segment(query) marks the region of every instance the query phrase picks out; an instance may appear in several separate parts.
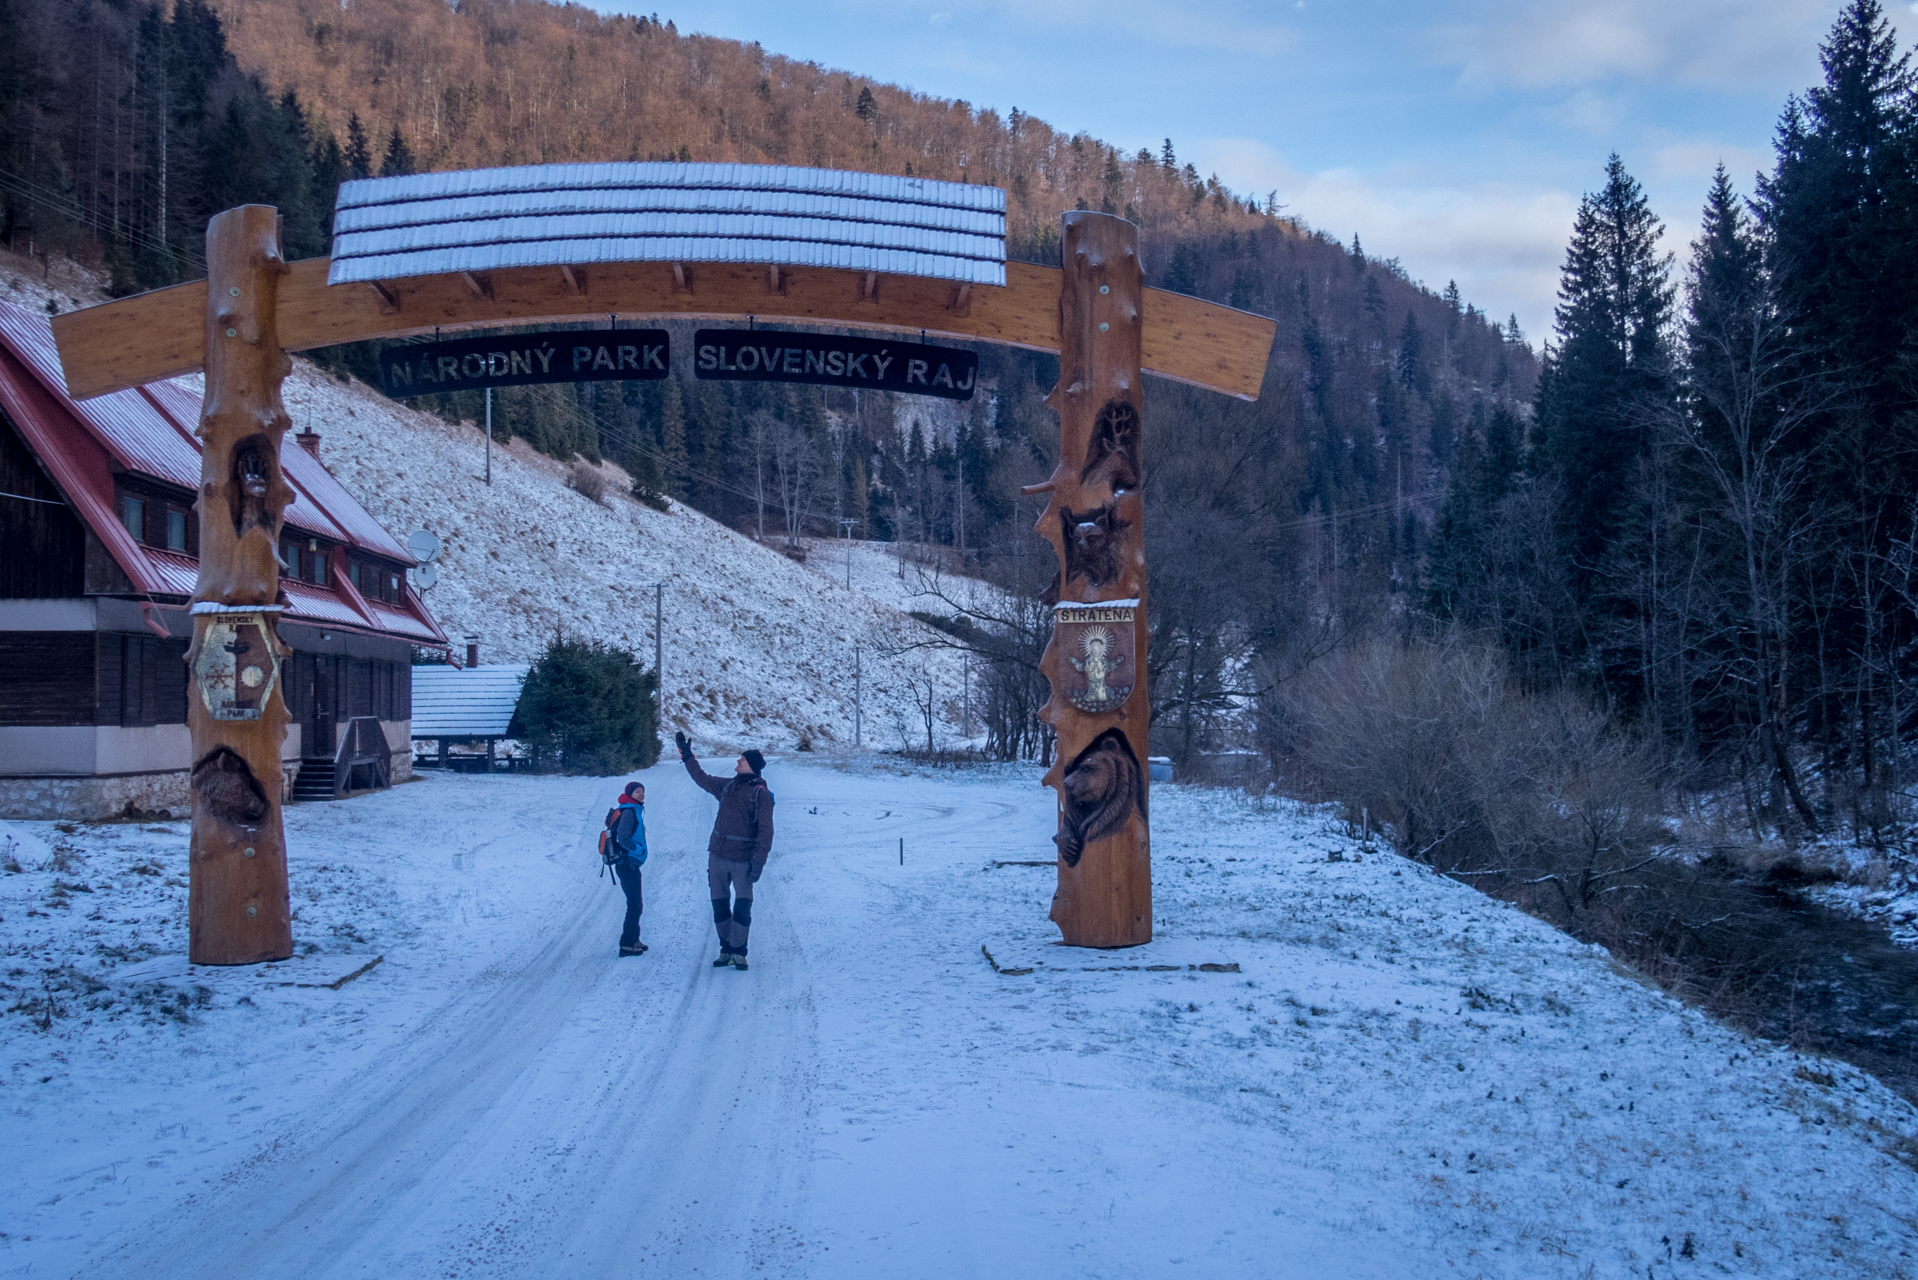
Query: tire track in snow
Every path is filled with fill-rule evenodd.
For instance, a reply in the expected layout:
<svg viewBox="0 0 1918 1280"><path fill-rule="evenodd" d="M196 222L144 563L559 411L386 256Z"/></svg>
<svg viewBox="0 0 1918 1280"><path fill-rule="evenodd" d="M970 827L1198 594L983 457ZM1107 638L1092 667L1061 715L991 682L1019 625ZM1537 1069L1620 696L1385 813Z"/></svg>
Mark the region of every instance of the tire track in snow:
<svg viewBox="0 0 1918 1280"><path fill-rule="evenodd" d="M240 1185L166 1219L159 1248L119 1250L125 1273L156 1277L532 1275L562 1267L596 1275L644 1259L671 1265L673 1274L784 1274L795 1257L791 1228L806 1178L810 1082L810 992L801 988L805 952L790 921L756 922L755 934L780 961L742 974L711 971L711 918L705 912L703 831L712 811L677 766L654 773L648 892L652 952L632 961L611 958L617 899L597 880L562 898L545 942L513 962L498 961L321 1107L306 1132L283 1139L298 1155L241 1162L227 1177ZM584 863L602 780L545 791L531 807L489 820L489 830L555 831L545 856ZM555 824L554 811L588 815Z"/></svg>

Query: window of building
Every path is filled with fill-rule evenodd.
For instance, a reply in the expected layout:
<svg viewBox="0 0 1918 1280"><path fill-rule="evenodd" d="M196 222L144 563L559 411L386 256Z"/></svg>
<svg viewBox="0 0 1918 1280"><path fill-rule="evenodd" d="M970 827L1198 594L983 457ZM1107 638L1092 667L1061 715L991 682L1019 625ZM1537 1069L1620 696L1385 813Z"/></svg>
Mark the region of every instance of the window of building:
<svg viewBox="0 0 1918 1280"><path fill-rule="evenodd" d="M316 538L293 535L283 535L281 546L281 557L284 563L286 576L325 587L329 582L330 545Z"/></svg>
<svg viewBox="0 0 1918 1280"><path fill-rule="evenodd" d="M188 531L187 512L178 508L168 507L166 514L166 545L168 549L183 553L188 551Z"/></svg>
<svg viewBox="0 0 1918 1280"><path fill-rule="evenodd" d="M120 517L129 534L138 542L146 542L145 525L146 500L129 494L122 494L120 501Z"/></svg>
<svg viewBox="0 0 1918 1280"><path fill-rule="evenodd" d="M402 571L376 561L365 561L355 558L348 561L348 578L365 598L392 604L400 604L404 601Z"/></svg>

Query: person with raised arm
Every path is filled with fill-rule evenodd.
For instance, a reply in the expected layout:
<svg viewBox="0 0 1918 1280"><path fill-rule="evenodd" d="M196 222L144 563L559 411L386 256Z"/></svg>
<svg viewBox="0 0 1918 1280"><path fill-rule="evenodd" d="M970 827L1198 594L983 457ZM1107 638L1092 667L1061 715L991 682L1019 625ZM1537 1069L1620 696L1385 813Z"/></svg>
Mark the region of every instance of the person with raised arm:
<svg viewBox="0 0 1918 1280"><path fill-rule="evenodd" d="M748 970L747 949L755 886L763 872L773 840L774 797L763 779L764 757L758 750L748 749L737 758L731 778L709 776L694 757L690 740L682 731L674 736L682 760L693 781L720 801L709 845L708 878L714 919L721 950L712 967Z"/></svg>

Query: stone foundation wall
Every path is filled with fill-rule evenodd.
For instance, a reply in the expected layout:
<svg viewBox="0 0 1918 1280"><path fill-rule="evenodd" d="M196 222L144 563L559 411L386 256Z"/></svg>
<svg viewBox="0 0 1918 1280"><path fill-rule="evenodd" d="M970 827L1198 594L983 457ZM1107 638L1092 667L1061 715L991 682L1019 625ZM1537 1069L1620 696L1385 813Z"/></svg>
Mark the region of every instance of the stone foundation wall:
<svg viewBox="0 0 1918 1280"><path fill-rule="evenodd" d="M86 821L125 816L165 815L172 817L188 817L191 807L186 770L175 772L109 777L0 777L0 818L26 820L73 820Z"/></svg>
<svg viewBox="0 0 1918 1280"><path fill-rule="evenodd" d="M187 770L173 772L113 777L40 777L0 776L0 820L56 820L89 821L130 816L189 818L191 809ZM392 752L391 779L397 785L414 777L410 749ZM289 794L301 765L297 759L282 762Z"/></svg>

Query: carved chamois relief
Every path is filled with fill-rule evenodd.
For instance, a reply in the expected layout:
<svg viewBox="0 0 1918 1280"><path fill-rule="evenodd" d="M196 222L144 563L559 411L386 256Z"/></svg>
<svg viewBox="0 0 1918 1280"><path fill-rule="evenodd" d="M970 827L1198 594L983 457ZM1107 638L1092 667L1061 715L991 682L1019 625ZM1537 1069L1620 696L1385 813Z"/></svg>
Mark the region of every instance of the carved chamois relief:
<svg viewBox="0 0 1918 1280"><path fill-rule="evenodd" d="M1079 513L1063 506L1060 511L1066 559L1065 580L1082 579L1093 587L1104 587L1118 580L1124 569L1126 546L1125 532L1131 525L1117 514L1118 498L1097 508Z"/></svg>
<svg viewBox="0 0 1918 1280"><path fill-rule="evenodd" d="M1054 838L1067 867L1076 867L1087 844L1122 830L1134 813L1145 813L1145 793L1141 769L1122 731L1109 728L1076 757L1063 776L1061 830Z"/></svg>
<svg viewBox="0 0 1918 1280"><path fill-rule="evenodd" d="M1095 423L1080 480L1083 487L1104 483L1109 485L1115 497L1139 487L1141 471L1139 457L1140 415L1129 401L1114 398L1103 407Z"/></svg>
<svg viewBox="0 0 1918 1280"><path fill-rule="evenodd" d="M233 449L228 498L236 535L243 538L250 527L264 528L271 539L276 534L277 526L268 511L267 500L274 475L270 458L270 446L266 436L256 434L242 439Z"/></svg>

